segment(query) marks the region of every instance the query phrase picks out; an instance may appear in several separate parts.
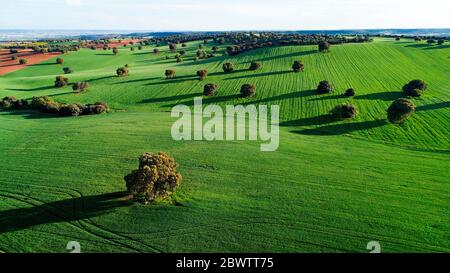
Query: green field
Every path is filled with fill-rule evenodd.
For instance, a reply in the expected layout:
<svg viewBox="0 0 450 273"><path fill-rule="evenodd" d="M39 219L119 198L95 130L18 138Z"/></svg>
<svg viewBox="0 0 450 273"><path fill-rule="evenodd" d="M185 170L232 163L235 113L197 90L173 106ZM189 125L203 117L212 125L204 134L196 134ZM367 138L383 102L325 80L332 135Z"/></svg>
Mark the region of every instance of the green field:
<svg viewBox="0 0 450 273"><path fill-rule="evenodd" d="M80 241L83 252L365 252L368 241L380 241L383 252L450 252L450 175L449 170L450 148L450 98L448 81L450 77L450 47L407 41L377 40L372 43L333 46L329 54L318 53L315 46L289 46L258 49L234 57L222 56L193 62L198 42L188 43L186 62L177 64L162 47L160 55L153 55L151 45L140 51L123 48L117 57L109 51L84 49L64 56L65 65L58 65L52 60L0 77L0 97L12 95L21 98L48 95L61 102L108 102L113 109L111 114L70 118L62 118L31 111L0 112L0 252L68 252L65 248L68 241ZM171 107L180 103L192 105L194 97L200 96L206 82L215 82L220 86L216 97L204 99L204 104L280 104L281 132L279 150L271 153L260 153L258 142L243 141L193 142L174 142L169 134L174 120L170 116ZM166 151L178 161L184 180L172 201L146 206L126 203L121 198L125 189L124 176L137 166L137 156L147 151ZM402 127L386 123L386 110L393 100L402 97L401 86L415 78L423 79L430 85L424 96L414 100L418 110ZM73 94L71 88L55 89L52 83L66 65L75 70L69 77L71 82L86 80L91 88L85 93ZM357 106L361 114L353 121L331 121L326 114L336 105L348 101ZM246 83L257 85L257 96L249 100L238 98L240 86ZM320 80L329 80L337 90L330 95L317 95L314 90ZM130 65L130 77L115 78L115 69L126 64ZM293 60L299 59L305 63L305 73L290 73ZM222 63L232 61L238 70L231 74L223 74ZM206 68L210 75L204 82L198 82L195 71ZM349 86L357 89L357 95L350 99L340 96ZM166 68L174 69L178 76L169 82L163 78ZM251 61L261 61L264 67L257 71L246 71Z"/></svg>

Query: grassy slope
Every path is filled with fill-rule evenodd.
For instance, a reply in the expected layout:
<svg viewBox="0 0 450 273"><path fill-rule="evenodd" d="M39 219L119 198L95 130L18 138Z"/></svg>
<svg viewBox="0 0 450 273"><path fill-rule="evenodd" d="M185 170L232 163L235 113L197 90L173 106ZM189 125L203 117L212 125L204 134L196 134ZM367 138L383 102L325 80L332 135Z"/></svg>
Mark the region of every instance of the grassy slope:
<svg viewBox="0 0 450 273"><path fill-rule="evenodd" d="M367 241L380 240L384 251L449 251L449 197L448 153L431 150L448 150L449 142L448 122L450 117L445 82L449 75L448 48L429 49L410 43L377 42L372 44L335 46L331 54L315 54L312 47L285 47L253 51L233 59L239 69L246 68L250 60L263 60L263 70L255 72L239 72L229 75L221 74L221 63L225 57L194 63L175 64L158 56L125 50L117 57L103 55L103 51L84 50L65 57L66 64L75 70L70 80L90 79L91 91L78 95L69 94L69 89L57 90L49 87L62 66L42 64L0 78L0 94L22 97L52 94L59 100L80 102L107 101L115 108L128 110L107 115L75 118L53 118L34 113L0 113L0 149L2 153L0 187L0 251L49 251L64 252L68 240L79 240L84 251L350 251L364 252ZM191 103L203 84L190 77L200 67L214 73L208 80L218 82L221 88L218 97L210 100L218 103L245 102L233 97L242 83L257 83L259 93L254 102L281 103L283 120L287 126L281 130L281 148L275 153L260 153L258 143L238 142L207 142L175 143L170 138L171 120L168 113L160 111L177 102ZM124 206L114 193L124 190L123 175L136 166L136 155L149 151L166 150L179 161L185 181L176 198L180 205ZM398 128L376 120L383 119L385 110L404 82L417 76L430 82L430 89L425 97L416 101L420 111L403 127ZM320 116L343 99L335 95L317 96L310 91L321 79L330 79L340 92L351 85L359 91L353 100L362 111L359 119L351 123L333 123ZM131 77L119 79L110 77L115 68L126 63L132 64ZM294 59L304 59L307 69L303 74L285 73ZM160 75L169 66L175 67L180 78L168 84ZM412 146L430 151L417 151L380 143L384 141Z"/></svg>

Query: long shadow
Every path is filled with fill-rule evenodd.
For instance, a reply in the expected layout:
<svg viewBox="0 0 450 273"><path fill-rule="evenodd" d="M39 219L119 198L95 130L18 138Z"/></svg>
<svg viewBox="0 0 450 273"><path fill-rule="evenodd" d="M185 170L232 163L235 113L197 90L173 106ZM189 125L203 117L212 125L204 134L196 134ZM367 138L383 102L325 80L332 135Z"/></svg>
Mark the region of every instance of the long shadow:
<svg viewBox="0 0 450 273"><path fill-rule="evenodd" d="M31 65L32 66L45 66L54 65L58 65L55 63L40 63Z"/></svg>
<svg viewBox="0 0 450 273"><path fill-rule="evenodd" d="M98 53L94 54L97 56L116 56L112 53Z"/></svg>
<svg viewBox="0 0 450 273"><path fill-rule="evenodd" d="M303 126L307 126L322 125L332 123L336 121L337 120L333 119L332 115L321 115L316 117L297 119L298 120L293 120L280 123L280 126L286 127Z"/></svg>
<svg viewBox="0 0 450 273"><path fill-rule="evenodd" d="M202 104L205 105L212 104L216 104L229 101L230 100L241 98L241 96L237 94L232 94L234 95L219 96L204 98L203 97ZM190 107L194 105L194 100L190 100L182 102L181 102L174 104L172 104L164 105L164 107L173 107L177 105L182 104ZM198 93L191 97L198 97L204 95L201 93Z"/></svg>
<svg viewBox="0 0 450 273"><path fill-rule="evenodd" d="M177 77L173 79L167 79L162 81L149 83L145 84L145 86L161 85L168 84L174 84L183 82L188 81L197 80L198 82L198 77L194 76L186 76L184 77Z"/></svg>
<svg viewBox="0 0 450 273"><path fill-rule="evenodd" d="M450 108L450 102L443 102L441 103L432 104L428 105L418 106L416 109L416 111L422 111L433 110L445 108Z"/></svg>
<svg viewBox="0 0 450 273"><path fill-rule="evenodd" d="M4 115L17 116L21 116L27 119L44 119L63 118L56 113L55 114L47 113L43 113L39 111L30 109L26 110L17 110L0 112L0 113Z"/></svg>
<svg viewBox="0 0 450 273"><path fill-rule="evenodd" d="M346 98L346 96L342 94L338 94L336 95L328 96L324 96L317 98L311 99L308 101L317 101L330 100L334 100L344 98Z"/></svg>
<svg viewBox="0 0 450 273"><path fill-rule="evenodd" d="M188 94L172 96L168 97L156 98L152 98L143 100L140 102L138 103L153 103L168 102L178 100L188 99L200 96L202 96L202 93L195 93L191 94Z"/></svg>
<svg viewBox="0 0 450 273"><path fill-rule="evenodd" d="M235 77L226 78L226 80L232 80L248 78L261 77L277 75L287 74L290 73L295 73L292 71L276 71L274 72L268 72L256 74L251 74L243 76L239 76Z"/></svg>
<svg viewBox="0 0 450 273"><path fill-rule="evenodd" d="M121 192L76 198L47 203L37 206L0 211L0 234L31 228L39 225L73 221L82 220L106 214L119 207L131 206L131 202L121 200L127 195Z"/></svg>
<svg viewBox="0 0 450 273"><path fill-rule="evenodd" d="M431 46L423 49L426 50L430 50L445 49L450 48L450 44L446 45L441 45Z"/></svg>
<svg viewBox="0 0 450 273"><path fill-rule="evenodd" d="M244 103L244 105L250 104L254 104L267 103L273 101L289 99L294 98L307 97L312 96L316 94L316 91L314 90L302 90L304 91L300 91L289 93L285 93L281 95L268 97L266 98L255 101L247 102L249 103Z"/></svg>
<svg viewBox="0 0 450 273"><path fill-rule="evenodd" d="M30 91L40 91L49 89L54 88L56 88L52 85L49 86L39 87L27 89L15 88L10 88L6 90L15 91L21 91L25 92Z"/></svg>
<svg viewBox="0 0 450 273"><path fill-rule="evenodd" d="M104 77L100 77L87 80L89 82L93 82L102 80L112 78L116 76L102 76Z"/></svg>
<svg viewBox="0 0 450 273"><path fill-rule="evenodd" d="M320 127L314 129L296 130L292 132L304 135L342 135L351 133L357 131L362 131L375 128L381 127L387 124L386 120L380 119L378 120L368 121L352 123L345 123L332 125L328 125Z"/></svg>
<svg viewBox="0 0 450 273"><path fill-rule="evenodd" d="M402 92L394 91L391 92L374 93L363 95L359 95L354 97L354 99L377 100L390 101L392 101L398 99L404 96Z"/></svg>
<svg viewBox="0 0 450 273"><path fill-rule="evenodd" d="M288 54L272 56L259 59L256 59L256 61L265 62L263 61L268 61L285 58L294 57L300 57L302 56L314 54L318 52L317 50L310 50L306 51L289 53Z"/></svg>
<svg viewBox="0 0 450 273"><path fill-rule="evenodd" d="M123 84L134 83L138 82L149 81L163 78L161 77L154 77L152 78L147 78L141 79L131 80L115 83L113 84Z"/></svg>
<svg viewBox="0 0 450 273"><path fill-rule="evenodd" d="M232 75L238 73L246 72L250 70L247 69L238 69L231 72L227 73L223 71L221 72L216 72L210 73L207 75L212 76L217 76Z"/></svg>
<svg viewBox="0 0 450 273"><path fill-rule="evenodd" d="M431 46L428 44L409 44L411 45L407 45L404 47L419 48L423 48Z"/></svg>

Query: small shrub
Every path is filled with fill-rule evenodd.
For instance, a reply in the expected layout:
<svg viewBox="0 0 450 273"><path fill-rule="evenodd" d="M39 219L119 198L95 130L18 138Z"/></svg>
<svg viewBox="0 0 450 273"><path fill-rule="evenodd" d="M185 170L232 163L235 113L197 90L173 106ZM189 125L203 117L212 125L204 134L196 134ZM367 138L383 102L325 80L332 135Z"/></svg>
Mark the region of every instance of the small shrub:
<svg viewBox="0 0 450 273"><path fill-rule="evenodd" d="M321 81L318 86L317 88L317 92L320 94L322 94L331 93L333 90L333 88L331 84L327 81Z"/></svg>
<svg viewBox="0 0 450 273"><path fill-rule="evenodd" d="M197 71L197 76L198 76L200 81L204 80L207 76L208 75L208 71L206 70L201 70Z"/></svg>
<svg viewBox="0 0 450 273"><path fill-rule="evenodd" d="M234 65L232 63L228 62L226 63L224 63L223 66L223 71L226 73L230 73L234 71Z"/></svg>
<svg viewBox="0 0 450 273"><path fill-rule="evenodd" d="M24 65L28 63L29 62L25 59L20 59L19 62L19 64Z"/></svg>
<svg viewBox="0 0 450 273"><path fill-rule="evenodd" d="M119 51L115 46L112 50L112 51L114 55L118 55L119 53Z"/></svg>
<svg viewBox="0 0 450 273"><path fill-rule="evenodd" d="M129 70L125 67L121 67L117 69L116 72L117 76L121 77L126 76L130 75L129 74Z"/></svg>
<svg viewBox="0 0 450 273"><path fill-rule="evenodd" d="M216 52L219 50L219 47L217 46L213 46L212 49L215 53Z"/></svg>
<svg viewBox="0 0 450 273"><path fill-rule="evenodd" d="M387 117L389 121L390 122L394 124L400 124L404 123L406 119L414 113L416 108L413 102L409 100L404 98L401 98L394 101L387 111Z"/></svg>
<svg viewBox="0 0 450 273"><path fill-rule="evenodd" d="M154 54L159 54L159 49L155 48L153 51Z"/></svg>
<svg viewBox="0 0 450 273"><path fill-rule="evenodd" d="M355 118L357 114L357 110L355 106L347 103L348 104L342 104L337 106L331 110L331 114L337 119L350 119Z"/></svg>
<svg viewBox="0 0 450 273"><path fill-rule="evenodd" d="M88 90L89 86L88 82L76 82L72 87L73 91L76 92L83 92Z"/></svg>
<svg viewBox="0 0 450 273"><path fill-rule="evenodd" d="M57 76L55 80L55 87L60 88L67 86L69 82L68 78L61 76Z"/></svg>
<svg viewBox="0 0 450 273"><path fill-rule="evenodd" d="M204 87L203 95L206 96L214 96L218 88L218 85L214 83L208 83L210 84L206 84Z"/></svg>
<svg viewBox="0 0 450 273"><path fill-rule="evenodd" d="M178 164L168 155L162 152L158 153L159 154L146 153L139 158L139 168L131 172L131 173L124 177L128 193L132 196L134 200L143 204L149 203L161 198L165 198L175 191L175 190L180 184L182 180L182 176L177 171Z"/></svg>
<svg viewBox="0 0 450 273"><path fill-rule="evenodd" d="M240 91L242 97L247 98L249 98L255 96L256 92L256 87L255 85L247 84L243 84Z"/></svg>
<svg viewBox="0 0 450 273"><path fill-rule="evenodd" d="M304 70L304 63L301 61L294 61L293 65L292 66L293 71L296 72L296 73L301 71L302 73Z"/></svg>
<svg viewBox="0 0 450 273"><path fill-rule="evenodd" d="M19 58L15 55L11 57L11 61L12 59L14 61L18 59Z"/></svg>
<svg viewBox="0 0 450 273"><path fill-rule="evenodd" d="M346 90L344 94L346 97L352 97L356 95L356 91L352 88L350 88Z"/></svg>
<svg viewBox="0 0 450 273"><path fill-rule="evenodd" d="M80 108L77 104L67 104L69 105L65 105L61 106L59 113L59 115L64 116L79 116L81 113L82 112Z"/></svg>
<svg viewBox="0 0 450 273"><path fill-rule="evenodd" d="M63 70L63 71L65 74L69 74L73 73L73 70L72 69L68 67L64 67Z"/></svg>
<svg viewBox="0 0 450 273"><path fill-rule="evenodd" d="M252 62L250 65L249 70L251 71L255 71L261 68L262 64L259 62Z"/></svg>
<svg viewBox="0 0 450 273"><path fill-rule="evenodd" d="M166 70L165 73L166 79L173 79L175 76L175 71L170 69Z"/></svg>
<svg viewBox="0 0 450 273"><path fill-rule="evenodd" d="M184 61L182 57L181 59L180 55L179 57L176 57L176 62L179 63L183 62Z"/></svg>
<svg viewBox="0 0 450 273"><path fill-rule="evenodd" d="M60 57L59 56L56 60L56 63L59 64L63 64L64 63L64 59Z"/></svg>
<svg viewBox="0 0 450 273"><path fill-rule="evenodd" d="M409 84L404 85L403 90L407 96L416 97L420 97L427 88L427 85L425 81L421 80L413 80L408 83Z"/></svg>

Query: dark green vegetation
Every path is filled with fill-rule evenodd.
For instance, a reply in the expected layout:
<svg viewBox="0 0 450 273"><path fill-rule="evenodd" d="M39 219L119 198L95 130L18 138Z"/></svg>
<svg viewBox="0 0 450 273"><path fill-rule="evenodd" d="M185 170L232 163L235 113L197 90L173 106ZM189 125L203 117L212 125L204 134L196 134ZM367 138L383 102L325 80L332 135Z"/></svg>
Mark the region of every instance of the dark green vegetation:
<svg viewBox="0 0 450 273"><path fill-rule="evenodd" d="M134 52L122 47L116 57L111 51L83 49L64 55L65 64L73 69L69 82L89 82L90 91L74 94L69 86L54 88L54 80L61 72L61 67L52 60L0 77L0 97L13 96L21 99L47 95L62 103L73 104L106 101L112 109L110 114L76 117L65 117L28 110L8 110L0 112L0 169L0 247L3 252L45 251L64 252L68 241L79 241L84 252L181 252L188 251L299 252L365 252L368 241L380 240L383 252L450 251L449 184L450 111L448 87L450 48L402 39L399 43L391 39L370 43L334 45L328 54L319 53L316 45L304 46L267 47L245 52L237 56L222 56L194 61L199 42L186 42L184 62L178 64L167 46L160 46L158 55L153 53L154 45L144 46L143 50ZM261 153L256 142L174 142L170 134L173 120L168 111L176 104L193 105L193 97L201 96L205 85L195 73L202 69L208 70L208 81L219 86L213 97L204 97L203 104L280 104L281 131L279 151L271 153ZM136 156L148 151L165 151L179 163L179 172L183 174L183 183L169 199L147 206L128 202L123 177L136 167ZM389 124L386 111L394 101L406 95L401 88L412 79L423 79L429 86L420 98L412 98L417 110L401 125ZM359 109L355 119L341 121L330 118L329 111L342 103L350 103ZM254 84L258 90L254 98L242 99L238 90L245 84ZM334 93L318 94L315 89L321 80L327 80L334 88ZM126 63L131 65L129 77L117 77L114 71ZM292 73L292 63L301 59L307 68L303 73ZM227 61L234 64L234 73L225 73L222 68ZM249 71L249 65L256 60L263 65L258 71ZM358 91L354 98L341 95L351 87ZM176 71L176 77L165 81L164 70ZM202 46L207 53L214 43Z"/></svg>

